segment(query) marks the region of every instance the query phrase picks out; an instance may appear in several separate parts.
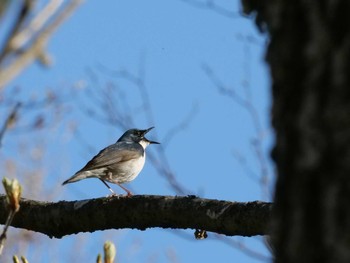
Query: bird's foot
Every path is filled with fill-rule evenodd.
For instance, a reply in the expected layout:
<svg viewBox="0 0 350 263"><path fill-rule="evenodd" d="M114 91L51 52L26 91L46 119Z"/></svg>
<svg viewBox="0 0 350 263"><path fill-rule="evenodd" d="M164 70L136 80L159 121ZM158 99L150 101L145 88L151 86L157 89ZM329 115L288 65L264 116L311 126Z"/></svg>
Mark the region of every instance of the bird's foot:
<svg viewBox="0 0 350 263"><path fill-rule="evenodd" d="M116 198L114 197L118 198L122 197L129 198L133 196L134 195L130 192L128 192L128 193L124 195L120 194L113 193L106 196L108 198Z"/></svg>
<svg viewBox="0 0 350 263"><path fill-rule="evenodd" d="M118 198L122 195L115 194L117 193L114 193L110 194L105 197L110 198L114 197Z"/></svg>
<svg viewBox="0 0 350 263"><path fill-rule="evenodd" d="M129 198L133 196L132 192L128 191L126 195L123 197L125 197Z"/></svg>
<svg viewBox="0 0 350 263"><path fill-rule="evenodd" d="M127 194L125 197L129 197L133 196L132 192L123 186L119 183L116 182L116 184L120 186Z"/></svg>

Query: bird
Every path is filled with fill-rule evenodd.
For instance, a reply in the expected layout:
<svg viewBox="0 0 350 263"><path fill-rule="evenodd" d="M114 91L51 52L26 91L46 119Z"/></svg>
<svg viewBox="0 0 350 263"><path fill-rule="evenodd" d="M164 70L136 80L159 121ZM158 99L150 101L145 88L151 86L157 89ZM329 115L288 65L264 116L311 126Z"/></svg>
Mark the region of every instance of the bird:
<svg viewBox="0 0 350 263"><path fill-rule="evenodd" d="M151 127L145 130L137 129L128 129L117 141L117 142L103 149L88 162L82 169L78 171L71 177L62 183L62 185L75 182L89 178L97 178L103 182L111 192L112 196L116 194L106 182L114 183L121 187L126 192L128 197L132 196L131 192L121 184L130 182L136 178L143 168L145 162L146 154L145 149L151 144L161 144L158 142L149 140L144 136L155 127Z"/></svg>

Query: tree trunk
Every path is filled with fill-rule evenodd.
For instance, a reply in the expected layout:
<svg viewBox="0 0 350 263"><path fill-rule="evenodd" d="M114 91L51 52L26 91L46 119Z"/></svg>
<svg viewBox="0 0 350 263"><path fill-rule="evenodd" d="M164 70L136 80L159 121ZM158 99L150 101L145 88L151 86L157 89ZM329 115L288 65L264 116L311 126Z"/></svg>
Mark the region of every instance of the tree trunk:
<svg viewBox="0 0 350 263"><path fill-rule="evenodd" d="M267 60L270 65L272 78L273 105L272 109L273 123L276 133L276 143L272 155L276 163L278 176L275 195L275 206L273 226L273 241L276 252L275 262L350 262L350 210L348 206L350 199L350 32L350 0L302 0L284 1L272 0L268 1L242 0L246 13L256 12L256 21L260 29L266 29L270 36L267 54Z"/></svg>

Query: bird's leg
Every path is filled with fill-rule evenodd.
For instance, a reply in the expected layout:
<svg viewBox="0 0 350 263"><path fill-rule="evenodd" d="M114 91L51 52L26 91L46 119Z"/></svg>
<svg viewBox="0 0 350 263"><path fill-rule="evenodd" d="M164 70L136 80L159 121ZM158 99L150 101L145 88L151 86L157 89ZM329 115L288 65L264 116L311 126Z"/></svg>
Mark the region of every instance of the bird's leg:
<svg viewBox="0 0 350 263"><path fill-rule="evenodd" d="M115 183L123 189L123 190L127 192L127 197L130 197L134 195L130 192L132 191L130 191L121 185L122 184L117 183Z"/></svg>
<svg viewBox="0 0 350 263"><path fill-rule="evenodd" d="M100 178L99 178L104 185L111 191L112 195L113 196L117 195L105 181Z"/></svg>
<svg viewBox="0 0 350 263"><path fill-rule="evenodd" d="M124 187L119 183L117 181L113 180L113 174L110 172L108 172L107 175L109 180L114 183L121 187L123 190L127 192L127 197L130 197L134 194L130 193L132 192L130 191ZM114 194L115 195L114 191L101 179L99 179L103 181L103 182Z"/></svg>

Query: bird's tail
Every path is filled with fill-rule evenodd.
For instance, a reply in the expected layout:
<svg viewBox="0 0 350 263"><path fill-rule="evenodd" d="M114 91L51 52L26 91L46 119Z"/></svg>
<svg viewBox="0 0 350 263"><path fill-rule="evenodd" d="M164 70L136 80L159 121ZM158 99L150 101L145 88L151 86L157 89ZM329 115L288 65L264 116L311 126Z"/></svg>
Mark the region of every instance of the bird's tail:
<svg viewBox="0 0 350 263"><path fill-rule="evenodd" d="M77 173L75 174L71 177L62 183L62 185L64 185L70 183L76 182L81 180L87 178L86 174L84 173Z"/></svg>

